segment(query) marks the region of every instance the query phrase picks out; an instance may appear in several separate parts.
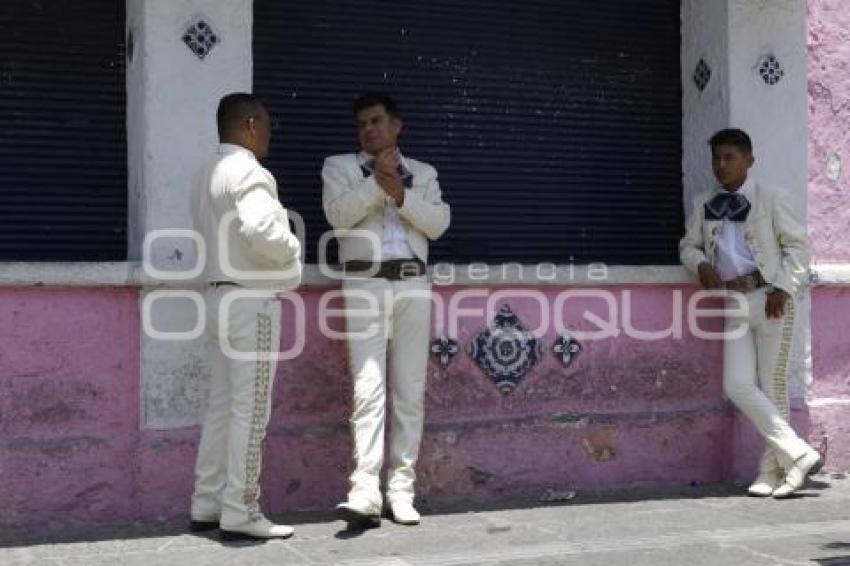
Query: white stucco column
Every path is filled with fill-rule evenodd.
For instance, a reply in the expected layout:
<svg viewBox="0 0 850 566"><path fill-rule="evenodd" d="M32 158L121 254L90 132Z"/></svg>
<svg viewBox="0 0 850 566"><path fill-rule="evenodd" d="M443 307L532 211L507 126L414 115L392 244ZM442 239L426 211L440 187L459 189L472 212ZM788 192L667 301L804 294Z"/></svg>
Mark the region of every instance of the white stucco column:
<svg viewBox="0 0 850 566"><path fill-rule="evenodd" d="M794 206L802 211L801 217L806 218L808 170L808 106L806 40L806 8L804 0L731 0L729 8L729 95L731 123L746 130L753 139L756 161L752 171L757 178L767 184L784 188L794 199ZM760 76L760 65L771 56L775 58L782 72L781 78L772 86Z"/></svg>
<svg viewBox="0 0 850 566"><path fill-rule="evenodd" d="M756 161L751 174L760 181L786 190L804 220L806 215L808 168L808 125L806 35L806 6L804 0L684 0L682 6L683 161L685 210L689 215L693 198L714 182L710 167L710 150L706 142L714 131L727 127L739 127L748 132L753 141ZM810 301L807 291L800 297L797 312L797 331L792 361L792 391L798 398L811 379L810 338ZM695 84L694 73L701 58L711 68L711 78L702 91ZM767 81L762 76L762 65L772 62L774 76Z"/></svg>
<svg viewBox="0 0 850 566"><path fill-rule="evenodd" d="M682 103L683 121L682 129L683 143L683 203L686 215L690 214L693 200L715 182L710 165L710 153L707 143L712 133L730 124L729 83L729 67L728 63L729 41L727 1L682 0L682 41L681 62L683 99ZM702 91L695 82L695 72L702 61L710 73Z"/></svg>
<svg viewBox="0 0 850 566"><path fill-rule="evenodd" d="M808 88L806 33L806 4L804 0L772 0L768 2L753 0L731 0L729 7L730 50L729 54L731 123L745 129L752 136L756 158L753 174L764 183L785 189L802 218L807 221L808 165ZM798 300L794 348L792 352L791 381L792 396L799 402L812 378L810 316L810 296L807 288ZM761 76L762 67L772 56L781 68L781 77L773 86Z"/></svg>
<svg viewBox="0 0 850 566"><path fill-rule="evenodd" d="M218 100L228 92L252 90L252 0L127 0L128 88L129 256L131 260L142 260L144 238L154 230L192 228L188 195L192 173L213 154L217 144L215 116ZM166 341L151 339L143 330L141 341L142 426L152 428L178 426L196 422L204 394L207 372L206 357L199 341ZM166 237L154 241L150 257L155 268L165 271L190 271L196 262L196 248L190 239ZM155 303L150 323L161 331L188 330L196 324L195 306L188 300L166 299ZM192 26L204 33L207 43L200 58L183 40ZM163 284L173 289L180 289L180 283L166 280ZM153 288L142 288L142 303Z"/></svg>

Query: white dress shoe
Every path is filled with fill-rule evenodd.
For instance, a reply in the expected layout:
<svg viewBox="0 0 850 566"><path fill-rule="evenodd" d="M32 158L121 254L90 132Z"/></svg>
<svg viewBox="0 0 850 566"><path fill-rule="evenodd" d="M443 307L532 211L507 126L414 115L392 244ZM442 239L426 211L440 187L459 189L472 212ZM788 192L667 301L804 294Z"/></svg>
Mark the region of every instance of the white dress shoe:
<svg viewBox="0 0 850 566"><path fill-rule="evenodd" d="M243 523L234 525L220 526L220 536L222 540L227 541L250 540L264 540L278 538L282 539L287 538L293 535L294 531L293 527L273 523L261 515L259 515Z"/></svg>
<svg viewBox="0 0 850 566"><path fill-rule="evenodd" d="M813 450L811 450L795 461L785 478L783 484L776 488L772 494L774 498L786 498L790 496L803 485L807 476L815 470L821 460L819 453Z"/></svg>
<svg viewBox="0 0 850 566"><path fill-rule="evenodd" d="M336 506L336 516L347 523L349 528L362 529L375 528L380 526L380 508L365 501L353 500L349 500Z"/></svg>
<svg viewBox="0 0 850 566"><path fill-rule="evenodd" d="M775 489L779 487L783 482L783 475L782 470L776 470L762 471L748 488L748 494L757 497L768 497L772 495Z"/></svg>
<svg viewBox="0 0 850 566"><path fill-rule="evenodd" d="M388 508L390 518L397 524L406 525L416 525L420 523L421 516L411 503L406 501L395 501L389 503Z"/></svg>

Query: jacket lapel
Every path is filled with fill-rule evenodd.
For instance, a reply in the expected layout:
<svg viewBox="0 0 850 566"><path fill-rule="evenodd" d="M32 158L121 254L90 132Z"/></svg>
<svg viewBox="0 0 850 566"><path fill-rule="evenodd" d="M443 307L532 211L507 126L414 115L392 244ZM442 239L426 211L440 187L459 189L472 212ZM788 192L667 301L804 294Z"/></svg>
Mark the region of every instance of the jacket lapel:
<svg viewBox="0 0 850 566"><path fill-rule="evenodd" d="M758 183L754 183L752 189L749 199L751 204L751 210L745 221L745 233L751 238L755 228L755 225L764 214L762 206L762 200L760 197L760 188Z"/></svg>

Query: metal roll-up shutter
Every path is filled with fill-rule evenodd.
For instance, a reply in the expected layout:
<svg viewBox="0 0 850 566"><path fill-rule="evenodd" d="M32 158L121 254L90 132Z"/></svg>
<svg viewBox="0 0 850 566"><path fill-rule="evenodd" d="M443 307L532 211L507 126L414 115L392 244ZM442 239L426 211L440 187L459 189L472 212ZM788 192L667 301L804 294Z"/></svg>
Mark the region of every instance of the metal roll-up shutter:
<svg viewBox="0 0 850 566"><path fill-rule="evenodd" d="M254 0L254 86L279 123L268 164L280 181L282 201L306 217L310 260L315 262L315 244L327 225L322 214L320 170L324 156L357 148L350 105L356 94L367 89L386 90L398 100L406 125L401 147L406 154L434 164L453 214L452 227L432 248L432 259L456 262L582 262L599 261L630 264L660 264L677 262L676 245L681 229L681 147L680 8L678 0L488 0L332 1Z"/></svg>
<svg viewBox="0 0 850 566"><path fill-rule="evenodd" d="M0 260L126 260L127 199L124 46L124 1L111 0L4 0L0 5L0 152Z"/></svg>

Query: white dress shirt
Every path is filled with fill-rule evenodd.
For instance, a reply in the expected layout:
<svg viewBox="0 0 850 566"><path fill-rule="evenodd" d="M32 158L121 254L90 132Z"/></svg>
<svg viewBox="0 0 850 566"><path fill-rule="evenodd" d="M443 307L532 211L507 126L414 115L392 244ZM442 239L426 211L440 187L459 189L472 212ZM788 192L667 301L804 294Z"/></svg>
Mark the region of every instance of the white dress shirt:
<svg viewBox="0 0 850 566"><path fill-rule="evenodd" d="M407 259L416 257L409 243L395 200L386 194L384 199L381 261L396 259ZM362 167L374 157L365 152L361 152L358 156L358 162ZM402 167L407 168L402 158Z"/></svg>
<svg viewBox="0 0 850 566"><path fill-rule="evenodd" d="M742 275L750 274L757 269L756 263L745 236L745 221L736 222L725 218L718 238L717 245L715 267L722 281L728 281ZM750 214L752 210L753 189L754 183L749 177L736 192L747 198L751 204ZM717 194L726 191L722 187L718 189Z"/></svg>

